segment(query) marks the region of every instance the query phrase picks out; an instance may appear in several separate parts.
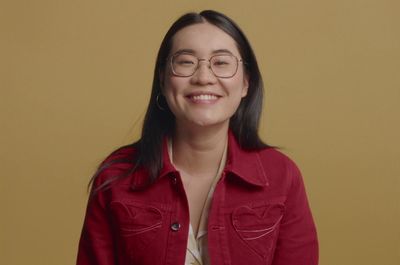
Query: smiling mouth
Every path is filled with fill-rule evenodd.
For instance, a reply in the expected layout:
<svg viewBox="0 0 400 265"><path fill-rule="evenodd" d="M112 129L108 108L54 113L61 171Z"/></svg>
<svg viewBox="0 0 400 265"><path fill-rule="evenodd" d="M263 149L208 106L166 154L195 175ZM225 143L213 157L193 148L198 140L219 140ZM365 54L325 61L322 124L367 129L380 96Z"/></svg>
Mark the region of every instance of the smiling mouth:
<svg viewBox="0 0 400 265"><path fill-rule="evenodd" d="M189 97L195 100L215 100L219 98L215 95L205 94L201 94L203 95L196 95Z"/></svg>
<svg viewBox="0 0 400 265"><path fill-rule="evenodd" d="M199 103L212 103L219 99L220 97L220 96L213 94L191 94L186 97L192 101L192 102Z"/></svg>

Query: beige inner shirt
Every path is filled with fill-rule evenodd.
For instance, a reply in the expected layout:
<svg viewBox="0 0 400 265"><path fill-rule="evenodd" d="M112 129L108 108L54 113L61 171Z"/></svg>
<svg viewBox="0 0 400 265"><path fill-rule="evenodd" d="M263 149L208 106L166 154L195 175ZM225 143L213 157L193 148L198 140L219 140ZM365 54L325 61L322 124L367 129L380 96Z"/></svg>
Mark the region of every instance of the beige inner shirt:
<svg viewBox="0 0 400 265"><path fill-rule="evenodd" d="M219 166L218 170L213 181L202 209L198 231L197 236L196 236L190 223L187 248L185 261L185 265L210 265L209 257L208 253L207 230L207 226L208 214L214 190L217 183L225 166L226 161L227 149L227 144L225 144L224 150ZM172 142L168 140L168 151L171 163L173 163L172 150Z"/></svg>

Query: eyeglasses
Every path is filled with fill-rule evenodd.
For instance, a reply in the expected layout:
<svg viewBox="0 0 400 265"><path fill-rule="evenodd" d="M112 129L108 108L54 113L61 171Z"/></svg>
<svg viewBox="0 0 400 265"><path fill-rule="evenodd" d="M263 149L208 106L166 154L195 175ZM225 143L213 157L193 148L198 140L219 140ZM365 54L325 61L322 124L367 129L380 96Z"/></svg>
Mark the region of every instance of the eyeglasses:
<svg viewBox="0 0 400 265"><path fill-rule="evenodd" d="M171 56L171 66L173 74L180 77L187 77L191 76L196 72L199 67L200 61L209 61L209 67L215 76L221 78L231 78L236 74L238 67L239 62L242 63L244 62L240 59L230 54L226 54L214 55L208 59L201 59L191 54L185 53L179 53Z"/></svg>

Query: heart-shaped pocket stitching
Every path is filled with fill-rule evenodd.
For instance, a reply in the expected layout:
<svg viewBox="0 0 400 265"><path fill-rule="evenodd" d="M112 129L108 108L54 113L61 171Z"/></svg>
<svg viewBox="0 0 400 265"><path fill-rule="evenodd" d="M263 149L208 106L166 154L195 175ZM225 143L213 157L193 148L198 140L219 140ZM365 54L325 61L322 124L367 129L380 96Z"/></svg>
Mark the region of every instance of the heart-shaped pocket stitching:
<svg viewBox="0 0 400 265"><path fill-rule="evenodd" d="M234 229L243 242L262 257L265 258L272 248L274 242L275 242L279 225L283 217L284 208L283 204L264 204L258 206L246 205L240 206L235 209L232 214L232 221Z"/></svg>

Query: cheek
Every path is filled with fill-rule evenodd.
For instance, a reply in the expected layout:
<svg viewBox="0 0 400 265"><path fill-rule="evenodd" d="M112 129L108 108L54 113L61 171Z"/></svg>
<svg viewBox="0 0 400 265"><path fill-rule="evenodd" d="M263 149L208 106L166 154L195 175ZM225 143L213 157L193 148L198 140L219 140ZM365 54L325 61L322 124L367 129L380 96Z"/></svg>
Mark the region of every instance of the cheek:
<svg viewBox="0 0 400 265"><path fill-rule="evenodd" d="M248 90L249 85L247 80L244 80L243 84L243 88L241 92L241 96L243 97L247 96Z"/></svg>
<svg viewBox="0 0 400 265"><path fill-rule="evenodd" d="M174 94L178 93L183 90L186 85L187 81L185 78L173 76L170 75L165 78L164 79L163 93L170 93Z"/></svg>
<svg viewBox="0 0 400 265"><path fill-rule="evenodd" d="M238 76L237 78L231 79L223 80L223 86L226 90L229 95L236 98L237 97L241 98L247 95L247 86L246 82L243 77L244 76Z"/></svg>
<svg viewBox="0 0 400 265"><path fill-rule="evenodd" d="M162 93L163 93L165 97L169 97L174 94L175 94L176 83L171 77L167 76L168 77L164 78L164 86L162 88Z"/></svg>
<svg viewBox="0 0 400 265"><path fill-rule="evenodd" d="M230 80L229 85L227 82L225 87L226 87L228 94L229 92L230 103L229 103L232 114L236 112L242 100L247 94L248 88L246 82L243 77L244 76L238 76L238 78L234 80Z"/></svg>
<svg viewBox="0 0 400 265"><path fill-rule="evenodd" d="M161 90L164 95L166 95L166 93L172 89L170 88L174 86L173 77L171 74L171 71L168 66L163 73L161 77L161 81L160 82L162 83Z"/></svg>
<svg viewBox="0 0 400 265"><path fill-rule="evenodd" d="M164 86L162 90L162 92L164 96L171 111L172 111L175 115L177 110L179 110L181 106L183 101L183 96L182 98L184 88L185 86L185 82L186 81L181 78L172 77L168 77L164 79Z"/></svg>
<svg viewBox="0 0 400 265"><path fill-rule="evenodd" d="M232 110L234 114L237 110L241 102L243 97L242 96L238 94L234 99L232 103Z"/></svg>

